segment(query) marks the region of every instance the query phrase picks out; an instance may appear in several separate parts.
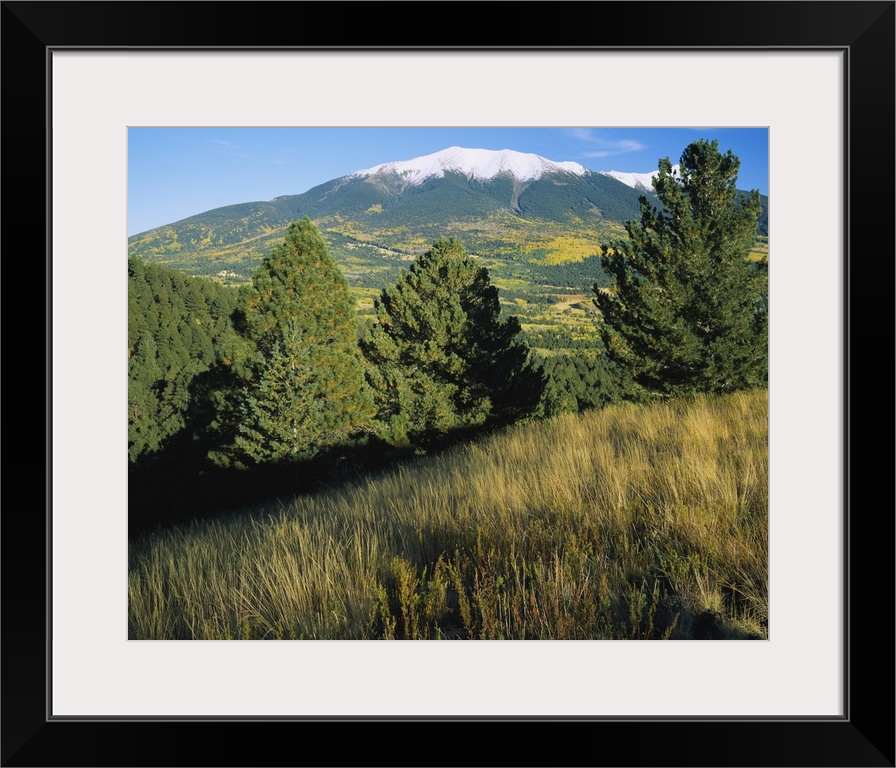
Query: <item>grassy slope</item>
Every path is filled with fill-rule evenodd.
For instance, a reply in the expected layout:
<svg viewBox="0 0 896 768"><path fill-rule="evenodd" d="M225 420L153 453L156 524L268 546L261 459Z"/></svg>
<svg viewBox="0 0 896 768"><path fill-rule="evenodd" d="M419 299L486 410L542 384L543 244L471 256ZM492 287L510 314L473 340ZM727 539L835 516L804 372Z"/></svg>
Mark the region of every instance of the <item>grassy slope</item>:
<svg viewBox="0 0 896 768"><path fill-rule="evenodd" d="M129 583L129 637L134 638L370 638L735 639L767 637L767 418L767 391L649 406L623 406L518 426L488 439L290 504L154 535L131 545Z"/></svg>

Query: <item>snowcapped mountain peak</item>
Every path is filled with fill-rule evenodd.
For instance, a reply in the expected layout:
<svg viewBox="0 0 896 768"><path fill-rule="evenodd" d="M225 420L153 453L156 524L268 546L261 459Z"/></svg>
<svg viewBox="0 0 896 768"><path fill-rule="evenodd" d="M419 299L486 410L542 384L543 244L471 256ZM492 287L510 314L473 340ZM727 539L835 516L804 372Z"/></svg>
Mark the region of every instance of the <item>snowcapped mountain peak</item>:
<svg viewBox="0 0 896 768"><path fill-rule="evenodd" d="M546 173L565 172L582 176L590 171L576 162L555 162L531 153L523 153L507 149L498 151L481 149L469 149L455 146L427 155L405 161L388 162L350 174L350 177L361 178L377 175L396 175L403 178L406 184L413 186L421 184L426 178L444 176L446 172L456 172L477 180L489 180L503 174L508 174L520 181L536 180Z"/></svg>
<svg viewBox="0 0 896 768"><path fill-rule="evenodd" d="M601 171L600 173L614 178L630 187L653 192L652 179L658 175L658 171L643 173L620 172L612 170L610 171ZM672 165L672 174L675 178L680 176L680 168L679 164Z"/></svg>

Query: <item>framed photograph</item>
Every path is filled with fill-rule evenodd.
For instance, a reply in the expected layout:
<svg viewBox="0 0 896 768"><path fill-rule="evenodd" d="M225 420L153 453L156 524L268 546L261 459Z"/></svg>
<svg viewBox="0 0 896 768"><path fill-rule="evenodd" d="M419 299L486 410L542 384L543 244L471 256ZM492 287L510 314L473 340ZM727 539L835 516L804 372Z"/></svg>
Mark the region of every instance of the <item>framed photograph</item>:
<svg viewBox="0 0 896 768"><path fill-rule="evenodd" d="M46 270L46 515L24 515L8 503L5 528L3 765L275 765L286 748L297 764L462 764L894 766L892 456L861 427L893 423L879 408L893 393L860 389L892 364L893 292L894 3L566 3L475 6L478 27L505 23L508 13L551 17L551 27L574 30L568 40L504 46L393 45L353 46L320 44L320 29L343 28L347 13L357 31L388 28L419 38L405 7L396 4L162 3L3 2L6 238L27 222L46 230L46 259L17 259L8 247L6 268L42 263ZM506 127L750 127L768 130L769 312L769 637L757 642L522 641L458 643L135 641L127 632L128 471L123 455L127 382L122 361L128 302L122 262L127 258L129 128ZM465 757L437 729L478 722L520 726L519 737ZM286 724L337 737L331 753L305 752ZM410 754L398 729L413 721L433 746L433 754ZM204 33L170 22L185 9L203 14L214 7L214 22ZM287 8L306 11L306 26L291 30L282 15ZM431 14L473 13L474 6L431 3ZM627 31L606 23L610 11L640 20Z"/></svg>

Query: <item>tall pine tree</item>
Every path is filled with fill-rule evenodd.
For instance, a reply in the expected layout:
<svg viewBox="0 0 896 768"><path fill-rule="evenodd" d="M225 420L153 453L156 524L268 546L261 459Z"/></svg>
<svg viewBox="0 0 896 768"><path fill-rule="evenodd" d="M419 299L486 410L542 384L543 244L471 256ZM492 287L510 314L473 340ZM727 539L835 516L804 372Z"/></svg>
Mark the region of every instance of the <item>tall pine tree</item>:
<svg viewBox="0 0 896 768"><path fill-rule="evenodd" d="M454 238L440 238L401 276L397 284L384 290L376 303L376 321L362 341L362 348L369 363L368 376L374 392L380 422L386 426L387 438L396 443L408 442L424 446L455 429L508 423L531 415L538 406L545 386L544 376L530 363L528 346L520 339L521 327L515 316L502 321L497 288L490 285L489 272L464 252L462 244Z"/></svg>
<svg viewBox="0 0 896 768"><path fill-rule="evenodd" d="M680 158L680 178L674 175L668 158L660 160L654 187L663 208L654 206L642 195L640 221L626 224L628 238L603 251L602 265L615 282L609 289L594 285L595 301L603 316L602 335L610 359L631 375L645 394L660 395L725 392L767 385L768 344L767 289L767 261L755 262L747 258L756 235L760 203L757 190L746 196L735 189L740 161L731 151L720 153L717 141L698 140L687 147Z"/></svg>
<svg viewBox="0 0 896 768"><path fill-rule="evenodd" d="M316 226L306 217L288 226L283 243L276 245L254 274L252 285L243 292L237 314L237 328L246 344L231 356L236 382L230 407L230 423L235 434L229 448L214 456L219 463L249 466L310 458L321 451L349 442L368 430L373 412L357 340L355 313L347 282L332 258Z"/></svg>

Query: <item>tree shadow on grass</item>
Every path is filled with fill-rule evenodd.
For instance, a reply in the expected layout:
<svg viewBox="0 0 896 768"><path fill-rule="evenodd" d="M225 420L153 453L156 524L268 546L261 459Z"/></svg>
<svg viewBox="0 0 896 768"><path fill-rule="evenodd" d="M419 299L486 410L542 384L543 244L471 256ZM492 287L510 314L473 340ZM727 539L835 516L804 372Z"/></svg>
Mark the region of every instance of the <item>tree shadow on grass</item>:
<svg viewBox="0 0 896 768"><path fill-rule="evenodd" d="M317 493L364 477L369 478L406 464L437 455L484 437L488 431L479 428L456 430L428 441L424 450L414 445L394 446L372 435L362 442L340 446L321 452L312 459L259 465L247 468L222 468L213 466L206 458L207 448L186 433L176 436L152 459L129 469L128 484L128 533L131 540L148 533L204 519L212 519L261 506L287 502L299 495Z"/></svg>

